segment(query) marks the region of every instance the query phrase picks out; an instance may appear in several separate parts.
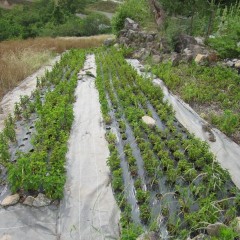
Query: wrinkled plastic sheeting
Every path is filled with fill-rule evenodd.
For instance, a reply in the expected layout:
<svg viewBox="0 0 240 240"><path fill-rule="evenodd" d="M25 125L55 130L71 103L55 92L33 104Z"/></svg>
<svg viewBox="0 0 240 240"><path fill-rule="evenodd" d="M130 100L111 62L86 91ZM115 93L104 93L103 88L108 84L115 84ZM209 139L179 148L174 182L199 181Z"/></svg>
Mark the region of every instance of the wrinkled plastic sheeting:
<svg viewBox="0 0 240 240"><path fill-rule="evenodd" d="M18 204L7 208L0 207L0 240L43 240L47 239L48 240L57 239L56 232L56 226L58 213L58 209L54 206L50 206L38 208L30 207ZM50 61L48 65L41 68L36 72L24 80L14 89L4 96L2 100L0 105L1 109L0 120L0 131L2 131L5 118L6 118L10 112L12 114L14 110L14 106L15 102L19 102L21 95L26 95L30 96L32 92L36 89L37 77L40 77L44 75L46 70L51 70L53 65L61 58L59 56ZM7 184L0 195L0 200L3 200L6 196L10 194Z"/></svg>
<svg viewBox="0 0 240 240"><path fill-rule="evenodd" d="M65 187L65 192L63 201L61 201L58 225L58 233L59 239L64 240L74 239L79 240L118 239L119 235L118 223L119 219L119 210L116 204L111 187L110 180L110 173L106 163L109 154L108 145L105 139L105 133L102 116L100 110L99 97L95 85L96 67L94 55L88 55L83 69L79 74L81 79L78 84L75 94L77 99L74 105L74 120L69 141L69 148L67 156L67 181Z"/></svg>
<svg viewBox="0 0 240 240"><path fill-rule="evenodd" d="M134 59L127 59L128 63L135 68L138 72L140 74L147 77L150 77L155 85L160 86L164 94L164 99L168 101L172 105L174 110L176 114L176 117L181 124L191 133L202 140L207 142L210 146L211 151L215 154L217 160L223 168L229 170L232 179L236 186L240 189L240 146L227 137L227 136L217 129L212 127L212 131L216 139L215 143L208 140L208 133L204 132L203 126L207 122L201 118L191 107L176 96L171 93L166 86L162 80L158 78L154 75L150 73L141 72L140 69L144 69L144 67L138 60Z"/></svg>
<svg viewBox="0 0 240 240"><path fill-rule="evenodd" d="M46 207L38 208L30 207L19 204L11 207L5 208L0 208L0 240L57 240L56 231L56 226L58 210L51 207Z"/></svg>

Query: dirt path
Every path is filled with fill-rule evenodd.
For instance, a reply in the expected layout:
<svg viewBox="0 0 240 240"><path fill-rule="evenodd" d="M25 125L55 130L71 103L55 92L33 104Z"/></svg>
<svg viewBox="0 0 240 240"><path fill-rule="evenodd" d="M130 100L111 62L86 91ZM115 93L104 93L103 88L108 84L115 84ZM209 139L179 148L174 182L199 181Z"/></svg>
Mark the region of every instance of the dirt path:
<svg viewBox="0 0 240 240"><path fill-rule="evenodd" d="M95 87L95 79L91 77L84 75L83 80L79 82L76 92L77 100L74 106L75 120L73 125L69 142L69 151L67 157L67 180L65 188L65 196L60 206L59 222L58 227L58 233L59 239L64 240L74 239L85 240L110 239L118 239L118 229L119 211L115 202L111 187L109 183L109 171L106 165L106 161L109 154L106 140L104 139L105 131L103 127L99 101L98 97L98 93ZM94 55L89 55L85 64L86 71L91 71L94 76L96 76L96 68Z"/></svg>

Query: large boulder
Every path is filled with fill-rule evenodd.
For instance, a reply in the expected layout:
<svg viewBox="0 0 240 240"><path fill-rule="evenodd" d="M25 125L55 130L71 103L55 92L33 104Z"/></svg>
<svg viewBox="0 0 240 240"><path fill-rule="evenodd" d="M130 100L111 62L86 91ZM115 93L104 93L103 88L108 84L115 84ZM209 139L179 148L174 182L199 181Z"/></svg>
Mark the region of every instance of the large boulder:
<svg viewBox="0 0 240 240"><path fill-rule="evenodd" d="M156 126L156 122L152 117L148 116L143 116L142 119L143 122L150 127L155 127Z"/></svg>
<svg viewBox="0 0 240 240"><path fill-rule="evenodd" d="M174 38L174 50L178 53L180 53L185 49L189 47L189 45L196 45L197 43L196 39L193 37L188 35L182 34L178 35L178 36Z"/></svg>
<svg viewBox="0 0 240 240"><path fill-rule="evenodd" d="M10 206L17 204L20 198L19 194L13 194L15 195L10 195L5 198L4 199L1 203L1 206L5 207Z"/></svg>
<svg viewBox="0 0 240 240"><path fill-rule="evenodd" d="M133 20L129 18L127 18L125 19L124 28L127 29L138 30L139 28L139 24L137 23Z"/></svg>
<svg viewBox="0 0 240 240"><path fill-rule="evenodd" d="M213 236L218 236L220 233L220 229L224 227L226 227L226 225L222 223L218 222L217 222L213 224L209 224L206 229L208 234L208 235Z"/></svg>

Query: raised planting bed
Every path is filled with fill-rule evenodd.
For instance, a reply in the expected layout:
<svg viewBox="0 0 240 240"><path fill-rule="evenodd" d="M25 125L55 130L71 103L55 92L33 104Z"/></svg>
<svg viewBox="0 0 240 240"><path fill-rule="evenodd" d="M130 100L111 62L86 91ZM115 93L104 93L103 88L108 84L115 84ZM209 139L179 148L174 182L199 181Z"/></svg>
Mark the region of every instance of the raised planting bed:
<svg viewBox="0 0 240 240"><path fill-rule="evenodd" d="M192 238L200 234L204 234L211 239L233 239L237 234L234 227L236 223L235 219L240 213L240 193L233 183L227 171L222 169L209 149L208 145L193 136L177 121L171 106L164 99L160 88L155 87L149 79L141 77L125 60L122 52L114 49L109 49L105 51L99 50L96 57L98 67L96 84L100 95L101 108L107 131L106 137L109 143L110 157L107 161L112 173L112 186L117 201L122 212L121 221L121 227L122 239L136 239L143 231L155 231L161 239L183 239ZM223 223L217 232L213 234L208 229L210 224L214 224L218 222ZM149 123L143 119L152 119ZM142 118L146 115L150 118Z"/></svg>
<svg viewBox="0 0 240 240"><path fill-rule="evenodd" d="M67 150L67 143L73 119L73 103L75 99L74 93L77 82L77 74L80 68L82 68L85 58L85 51L72 50L63 55L60 62L56 64L51 72L46 72L45 76L37 80L37 89L32 93L31 97L22 96L20 102L15 104L14 116L9 116L5 123L5 129L0 135L0 163L3 169L1 175L3 183L8 182L12 193L19 193L21 202L29 195L36 196L40 193L44 193L49 198L53 200L62 198L65 181L65 157Z"/></svg>

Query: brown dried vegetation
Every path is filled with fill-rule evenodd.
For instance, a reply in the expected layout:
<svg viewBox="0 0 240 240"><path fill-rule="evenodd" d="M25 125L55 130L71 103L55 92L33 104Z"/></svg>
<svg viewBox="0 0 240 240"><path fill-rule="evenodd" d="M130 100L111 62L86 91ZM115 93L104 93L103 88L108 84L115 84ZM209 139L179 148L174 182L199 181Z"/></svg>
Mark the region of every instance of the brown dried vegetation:
<svg viewBox="0 0 240 240"><path fill-rule="evenodd" d="M98 35L100 36L86 37L50 38L39 38L24 40L16 40L6 41L0 42L0 99L9 91L18 84L18 82L23 80L26 77L31 74L39 68L44 64L46 64L53 55L58 53L59 54L69 49L74 48L88 48L101 46L104 40L110 36L108 35Z"/></svg>

